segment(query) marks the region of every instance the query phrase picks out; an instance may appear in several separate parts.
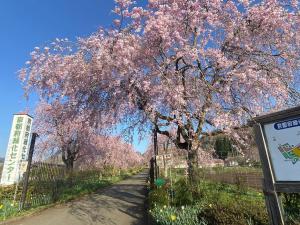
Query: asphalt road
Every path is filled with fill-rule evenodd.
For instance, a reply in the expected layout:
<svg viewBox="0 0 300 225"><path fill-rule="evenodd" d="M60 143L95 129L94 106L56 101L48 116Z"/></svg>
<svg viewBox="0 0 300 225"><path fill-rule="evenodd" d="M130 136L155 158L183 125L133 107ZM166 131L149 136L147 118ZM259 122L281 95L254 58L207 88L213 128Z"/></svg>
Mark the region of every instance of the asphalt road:
<svg viewBox="0 0 300 225"><path fill-rule="evenodd" d="M18 220L1 223L0 224L15 225L93 225L147 225L144 205L146 189L145 188L147 173L141 173L118 183L106 189L71 202L64 205L57 206L43 211L38 214Z"/></svg>

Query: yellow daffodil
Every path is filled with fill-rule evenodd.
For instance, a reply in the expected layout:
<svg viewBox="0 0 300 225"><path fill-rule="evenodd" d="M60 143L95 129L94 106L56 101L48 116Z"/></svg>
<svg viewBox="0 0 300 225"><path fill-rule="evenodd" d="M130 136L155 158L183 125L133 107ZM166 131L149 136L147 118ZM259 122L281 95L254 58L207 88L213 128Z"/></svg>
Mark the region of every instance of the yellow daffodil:
<svg viewBox="0 0 300 225"><path fill-rule="evenodd" d="M209 207L212 208L212 204L209 204Z"/></svg>
<svg viewBox="0 0 300 225"><path fill-rule="evenodd" d="M298 145L296 148L295 146L292 150L292 151L296 156L300 157L300 148Z"/></svg>
<svg viewBox="0 0 300 225"><path fill-rule="evenodd" d="M168 207L165 205L162 207L165 209Z"/></svg>
<svg viewBox="0 0 300 225"><path fill-rule="evenodd" d="M177 215L171 215L170 217L171 221L175 221L177 217L175 216Z"/></svg>
<svg viewBox="0 0 300 225"><path fill-rule="evenodd" d="M0 209L4 208L3 207L3 205L0 205Z"/></svg>

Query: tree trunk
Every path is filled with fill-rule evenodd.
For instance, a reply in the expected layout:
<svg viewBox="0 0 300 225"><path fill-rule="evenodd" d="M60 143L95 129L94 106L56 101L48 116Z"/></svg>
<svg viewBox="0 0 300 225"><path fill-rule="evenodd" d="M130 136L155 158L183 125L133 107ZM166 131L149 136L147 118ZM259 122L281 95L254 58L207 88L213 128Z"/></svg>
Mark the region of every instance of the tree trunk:
<svg viewBox="0 0 300 225"><path fill-rule="evenodd" d="M74 186L73 185L73 165L74 161L71 159L67 159L65 165L66 163L66 169L67 181L67 185L70 187Z"/></svg>
<svg viewBox="0 0 300 225"><path fill-rule="evenodd" d="M68 174L72 174L74 165L74 161L73 160L69 158L70 159L67 159L65 164L66 166L67 175Z"/></svg>
<svg viewBox="0 0 300 225"><path fill-rule="evenodd" d="M74 158L72 157L71 156L69 151L67 151L67 155L65 151L63 151L62 154L62 161L63 161L65 165L66 177L68 187L72 187L73 183L73 170L74 162Z"/></svg>
<svg viewBox="0 0 300 225"><path fill-rule="evenodd" d="M193 148L192 148L188 150L188 158L187 162L188 164L188 175L189 181L190 183L194 183L197 182L197 176L198 162L197 153L197 149Z"/></svg>

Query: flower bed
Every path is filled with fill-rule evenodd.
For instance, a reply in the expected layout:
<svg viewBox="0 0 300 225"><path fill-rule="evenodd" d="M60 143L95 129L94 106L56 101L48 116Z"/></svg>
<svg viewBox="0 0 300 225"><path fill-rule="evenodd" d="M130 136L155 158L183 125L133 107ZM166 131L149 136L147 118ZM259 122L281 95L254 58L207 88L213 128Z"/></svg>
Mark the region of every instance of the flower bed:
<svg viewBox="0 0 300 225"><path fill-rule="evenodd" d="M154 189L149 194L150 215L153 219L153 223L158 225L173 224L191 225L195 224L208 225L216 224L221 225L242 225L247 224L268 225L268 217L265 207L263 195L261 193L254 190L247 190L241 189L237 186L233 185L223 184L204 181L197 185L191 186L187 185L184 180L180 180L171 187L167 183L165 186Z"/></svg>

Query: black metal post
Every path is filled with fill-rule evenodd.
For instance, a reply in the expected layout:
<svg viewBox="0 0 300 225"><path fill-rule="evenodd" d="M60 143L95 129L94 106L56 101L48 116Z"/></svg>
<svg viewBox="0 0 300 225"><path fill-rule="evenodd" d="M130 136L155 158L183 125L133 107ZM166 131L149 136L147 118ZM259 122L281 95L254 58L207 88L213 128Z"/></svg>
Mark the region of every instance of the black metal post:
<svg viewBox="0 0 300 225"><path fill-rule="evenodd" d="M149 169L150 177L150 187L153 188L154 186L155 174L154 161L155 161L153 157L152 157L150 161L150 171Z"/></svg>
<svg viewBox="0 0 300 225"><path fill-rule="evenodd" d="M154 157L155 155L154 159L155 159L154 163L155 179L157 179L159 175L159 173L157 163L158 148L157 139L157 131L156 126L153 131L153 135L154 151Z"/></svg>
<svg viewBox="0 0 300 225"><path fill-rule="evenodd" d="M33 133L32 135L29 152L28 157L28 162L25 174L24 176L23 187L20 203L19 208L21 210L23 209L25 204L28 187L29 178L31 165L32 164L32 160L34 149L36 139L38 136L38 134L37 133Z"/></svg>

